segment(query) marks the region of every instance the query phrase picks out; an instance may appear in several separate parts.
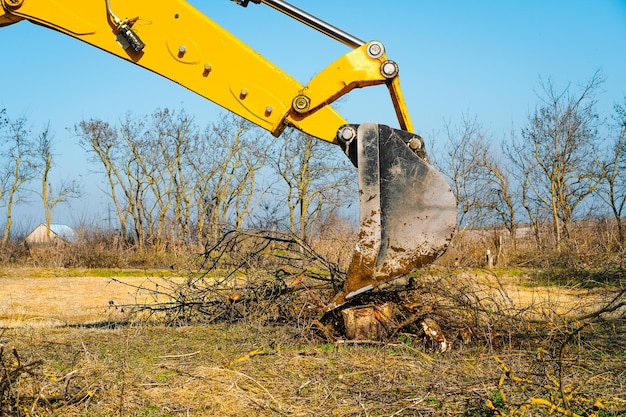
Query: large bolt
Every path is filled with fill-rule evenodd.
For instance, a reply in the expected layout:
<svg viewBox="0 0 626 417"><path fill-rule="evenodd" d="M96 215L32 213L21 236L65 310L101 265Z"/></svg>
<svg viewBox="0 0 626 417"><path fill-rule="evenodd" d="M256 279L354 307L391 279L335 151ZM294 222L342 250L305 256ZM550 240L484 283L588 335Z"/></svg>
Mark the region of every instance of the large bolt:
<svg viewBox="0 0 626 417"><path fill-rule="evenodd" d="M367 49L367 52L370 57L376 59L380 57L384 54L384 47L380 42L374 41L369 44L369 45Z"/></svg>
<svg viewBox="0 0 626 417"><path fill-rule="evenodd" d="M306 113L309 109L311 104L310 100L307 96L301 95L299 95L295 97L293 101L292 106L295 111L299 113Z"/></svg>
<svg viewBox="0 0 626 417"><path fill-rule="evenodd" d="M389 60L382 63L381 68L381 73L385 78L389 79L393 78L398 75L399 69L398 65L393 61Z"/></svg>
<svg viewBox="0 0 626 417"><path fill-rule="evenodd" d="M357 133L356 129L352 126L348 125L344 125L339 128L337 132L337 138L341 144L348 144L357 137Z"/></svg>
<svg viewBox="0 0 626 417"><path fill-rule="evenodd" d="M423 145L423 141L420 136L415 136L409 140L408 144L409 148L415 151L417 151L421 149Z"/></svg>

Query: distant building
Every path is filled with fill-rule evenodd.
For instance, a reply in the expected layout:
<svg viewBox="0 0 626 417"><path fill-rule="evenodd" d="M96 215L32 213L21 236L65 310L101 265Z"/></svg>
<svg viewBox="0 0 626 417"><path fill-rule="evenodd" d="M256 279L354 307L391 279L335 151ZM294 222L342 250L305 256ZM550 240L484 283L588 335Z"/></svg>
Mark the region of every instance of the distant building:
<svg viewBox="0 0 626 417"><path fill-rule="evenodd" d="M67 225L51 224L50 227L50 234L47 233L47 228L45 224L41 224L29 233L25 239L25 243L29 245L36 244L54 243L63 242L72 243L76 238L76 234L74 230Z"/></svg>

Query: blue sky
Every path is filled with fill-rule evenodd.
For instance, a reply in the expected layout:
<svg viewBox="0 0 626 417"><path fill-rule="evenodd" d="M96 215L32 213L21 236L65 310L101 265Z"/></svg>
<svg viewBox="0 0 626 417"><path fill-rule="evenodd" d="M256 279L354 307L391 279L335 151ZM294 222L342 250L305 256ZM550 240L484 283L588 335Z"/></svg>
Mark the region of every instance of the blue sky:
<svg viewBox="0 0 626 417"><path fill-rule="evenodd" d="M507 135L512 126L519 129L536 105L540 78L551 78L557 86L583 84L599 69L606 80L597 108L607 117L615 103L623 103L626 96L626 0L434 1L408 0L390 2L367 0L290 0L293 4L366 41L376 39L386 46L388 57L399 64L402 87L416 130L428 140L442 142L441 130L446 121L458 121L464 113L472 115L497 138ZM6 108L10 117L26 116L36 131L49 122L55 135L57 159L56 176L80 175L89 200L70 211L59 207L54 222L73 224L88 218L106 216L107 198L97 190L99 178L93 171L99 168L87 161L87 156L67 129L84 119L97 117L114 123L130 110L136 114L148 114L160 107L185 108L201 125L214 120L221 111L217 106L158 76L73 39L26 22L0 28L2 54L0 108ZM263 5L251 4L245 9L228 0L194 0L192 4L303 83L338 57L348 52L349 48ZM384 86L354 91L337 106L350 123L370 121L395 125L395 116ZM34 210L22 207L23 221L32 224L42 221L35 201Z"/></svg>

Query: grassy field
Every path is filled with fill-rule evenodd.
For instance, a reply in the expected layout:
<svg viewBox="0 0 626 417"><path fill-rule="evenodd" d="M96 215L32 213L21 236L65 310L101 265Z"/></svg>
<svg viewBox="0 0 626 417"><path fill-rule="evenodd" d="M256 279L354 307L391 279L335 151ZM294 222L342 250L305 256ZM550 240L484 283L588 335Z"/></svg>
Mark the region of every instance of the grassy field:
<svg viewBox="0 0 626 417"><path fill-rule="evenodd" d="M626 416L626 315L620 285L552 285L516 277L492 279L492 275L469 271L456 281L458 286L480 284L471 294L479 301L487 324L476 324L471 342L464 343L457 334L447 334L454 347L446 353L434 351L422 332L398 332L389 341L354 342L320 337L309 322L269 325L255 321L174 327L132 321L119 306L147 302L133 287L177 278L168 272L14 269L0 273L0 361L1 415L134 416L523 416L563 415L609 417ZM498 300L506 300L509 317L505 322L498 316ZM451 313L463 312L450 306ZM132 285L125 286L111 276ZM597 311L609 305L605 313Z"/></svg>

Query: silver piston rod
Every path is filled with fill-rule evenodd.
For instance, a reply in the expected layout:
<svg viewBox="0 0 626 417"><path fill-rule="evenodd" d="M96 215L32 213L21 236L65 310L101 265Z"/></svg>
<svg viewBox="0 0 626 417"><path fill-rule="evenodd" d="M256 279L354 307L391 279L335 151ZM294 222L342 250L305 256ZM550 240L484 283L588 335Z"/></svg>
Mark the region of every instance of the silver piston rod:
<svg viewBox="0 0 626 417"><path fill-rule="evenodd" d="M342 30L304 11L282 0L232 0L245 7L251 1L256 4L263 3L289 16L326 35L350 47L355 48L362 46L365 42Z"/></svg>

